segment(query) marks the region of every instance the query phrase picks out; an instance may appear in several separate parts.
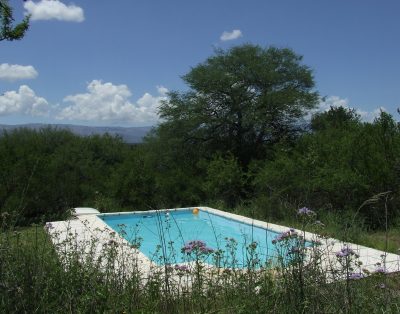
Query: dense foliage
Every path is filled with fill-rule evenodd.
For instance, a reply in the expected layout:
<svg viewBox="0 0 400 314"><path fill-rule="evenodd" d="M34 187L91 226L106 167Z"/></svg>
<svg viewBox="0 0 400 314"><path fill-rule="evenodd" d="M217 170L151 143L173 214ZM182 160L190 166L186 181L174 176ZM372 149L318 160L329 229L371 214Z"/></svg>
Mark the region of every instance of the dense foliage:
<svg viewBox="0 0 400 314"><path fill-rule="evenodd" d="M283 219L295 208L306 205L321 213L340 212L346 217L355 217L373 228L384 228L386 210L391 224L396 224L400 217L400 127L392 116L384 112L372 122L363 122L354 110L334 106L328 111L314 114L309 122L304 118L315 105L317 99L311 69L301 64L301 58L290 50L246 45L219 52L191 70L184 78L189 87L187 92L171 92L168 99L160 108L162 122L150 133L142 144L132 146L122 142L119 137L101 136L79 137L67 131L48 128L38 131L22 129L2 134L0 138L0 211L9 213L16 224L23 225L34 221L58 219L71 207L86 206L98 207L101 211L130 210L200 205L216 205L232 209L243 204L260 218ZM374 195L389 191L384 200L362 204Z"/></svg>
<svg viewBox="0 0 400 314"><path fill-rule="evenodd" d="M24 224L41 219L54 219L63 216L66 210L78 204L83 204L89 199L91 203L97 194L106 192L109 179L115 168L123 159L122 151L127 148L120 139L108 136L83 138L74 135L68 131L47 128L38 132L25 129L16 130L10 133L5 132L0 139L0 175L2 183L0 187L0 205L2 210L12 214L18 224Z"/></svg>
<svg viewBox="0 0 400 314"><path fill-rule="evenodd" d="M61 218L68 208L84 205L97 207L110 211L120 208L140 210L155 208L216 203L231 208L243 202L250 203L262 218L282 219L292 209L305 204L320 211L340 211L353 213L368 199L379 192L392 191L386 204L391 224L399 218L400 129L391 116L384 113L372 123L361 122L355 114L351 120L328 123L332 113L347 109L333 108L328 112L314 116L312 130L299 137L293 145L278 144L274 147L273 158L253 161L246 171L233 155L219 153L210 158L171 151L168 142L157 145L151 136L144 144L133 146L123 143L119 138L108 136L79 137L67 131L54 129L44 129L39 132L25 129L3 134L0 138L0 211L13 214L18 224L25 224L35 221ZM385 202L364 205L360 210L360 215L370 227L383 227L385 220L384 210Z"/></svg>

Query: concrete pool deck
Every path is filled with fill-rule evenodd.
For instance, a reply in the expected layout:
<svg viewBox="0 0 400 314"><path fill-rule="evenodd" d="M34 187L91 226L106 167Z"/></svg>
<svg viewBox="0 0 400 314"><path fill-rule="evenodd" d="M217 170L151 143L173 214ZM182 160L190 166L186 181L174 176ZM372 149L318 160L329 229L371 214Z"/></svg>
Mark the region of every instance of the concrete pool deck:
<svg viewBox="0 0 400 314"><path fill-rule="evenodd" d="M134 269L139 270L143 275L158 269L164 269L164 266L159 266L112 229L96 214L80 215L71 220L50 222L46 224L46 229L57 251L61 255L67 252L80 252L82 260L99 261L99 267L108 267L102 256L113 247L118 257L113 267L123 269L128 273ZM386 252L351 243L347 243L331 238L324 238L312 233L295 230L304 235L306 241L319 242L318 248L323 254L321 261L322 269L331 274L342 267L336 254L346 247L352 249L358 257L356 261L361 262L359 268L366 273L372 273L383 270L387 273L400 272L400 255ZM283 226L269 223L207 207L197 207L204 212L209 212L223 217L280 233L285 232L290 228ZM194 207L136 212L103 213L99 215L125 215L135 213L139 214L157 212L191 210L196 207Z"/></svg>

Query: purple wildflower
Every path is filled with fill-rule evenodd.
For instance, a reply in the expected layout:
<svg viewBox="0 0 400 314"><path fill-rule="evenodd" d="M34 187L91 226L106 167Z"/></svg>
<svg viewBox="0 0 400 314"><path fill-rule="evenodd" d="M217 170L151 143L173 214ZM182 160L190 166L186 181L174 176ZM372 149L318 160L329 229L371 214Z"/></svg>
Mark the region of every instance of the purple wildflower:
<svg viewBox="0 0 400 314"><path fill-rule="evenodd" d="M305 215L310 216L314 214L315 214L315 212L306 207L301 207L303 208L298 209L298 214L301 215Z"/></svg>
<svg viewBox="0 0 400 314"><path fill-rule="evenodd" d="M275 244L278 242L281 242L292 238L296 238L298 235L297 231L294 230L296 229L291 228L290 229L279 234L272 240L272 243Z"/></svg>
<svg viewBox="0 0 400 314"><path fill-rule="evenodd" d="M182 252L185 253L190 254L193 250L193 246L192 246L188 244L184 244L186 245L182 248Z"/></svg>
<svg viewBox="0 0 400 314"><path fill-rule="evenodd" d="M346 257L350 255L355 255L355 252L350 248L346 246L342 248L341 251L337 252L336 255L338 257Z"/></svg>
<svg viewBox="0 0 400 314"><path fill-rule="evenodd" d="M336 252L336 256L339 257L343 257L347 256L344 252L338 251L340 252Z"/></svg>
<svg viewBox="0 0 400 314"><path fill-rule="evenodd" d="M51 222L47 222L45 225L46 230L50 230L55 228L54 227L52 223Z"/></svg>
<svg viewBox="0 0 400 314"><path fill-rule="evenodd" d="M282 241L286 239L290 238L290 231L285 231L278 235L277 239L278 241Z"/></svg>
<svg viewBox="0 0 400 314"><path fill-rule="evenodd" d="M188 266L186 265L175 265L174 268L177 271L184 272L188 272L189 270Z"/></svg>
<svg viewBox="0 0 400 314"><path fill-rule="evenodd" d="M213 252L214 250L212 248L206 247L200 247L200 251L203 253L204 253L208 254Z"/></svg>
<svg viewBox="0 0 400 314"><path fill-rule="evenodd" d="M189 254L193 252L194 251L199 251L202 253L211 253L215 251L211 248L207 247L205 242L201 240L193 240L188 242L187 242L181 250L184 253Z"/></svg>
<svg viewBox="0 0 400 314"><path fill-rule="evenodd" d="M349 273L348 279L352 280L356 280L364 278L364 275L361 273L351 273L350 275Z"/></svg>
<svg viewBox="0 0 400 314"><path fill-rule="evenodd" d="M387 270L383 267L378 267L375 271L375 273L386 274L387 272Z"/></svg>
<svg viewBox="0 0 400 314"><path fill-rule="evenodd" d="M206 246L206 243L204 241L200 240L191 240L193 241L189 241L188 244L194 247L202 247Z"/></svg>

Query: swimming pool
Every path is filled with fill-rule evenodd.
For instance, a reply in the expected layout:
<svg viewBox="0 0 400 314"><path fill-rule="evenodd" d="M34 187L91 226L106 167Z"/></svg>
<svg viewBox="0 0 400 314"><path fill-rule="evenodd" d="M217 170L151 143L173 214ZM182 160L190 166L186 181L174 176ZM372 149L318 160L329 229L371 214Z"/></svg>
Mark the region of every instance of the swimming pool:
<svg viewBox="0 0 400 314"><path fill-rule="evenodd" d="M302 237L293 229L281 233L223 216L209 211L199 210L197 214L192 208L189 209L167 210L148 212L137 212L126 214L116 214L98 215L104 222L133 246L136 247L152 261L158 265L185 263L200 259L205 262L220 267L235 267L240 268L265 266L277 262L282 255L286 261L290 259L293 249L304 243ZM285 246L280 245L278 240L289 235L290 242L284 240ZM312 242L305 242L305 246L309 246Z"/></svg>

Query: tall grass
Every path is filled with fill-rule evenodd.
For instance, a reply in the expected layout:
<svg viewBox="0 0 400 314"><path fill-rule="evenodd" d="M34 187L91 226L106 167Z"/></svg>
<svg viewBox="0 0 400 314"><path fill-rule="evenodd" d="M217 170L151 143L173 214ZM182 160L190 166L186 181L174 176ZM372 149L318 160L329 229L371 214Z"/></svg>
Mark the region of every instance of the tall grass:
<svg viewBox="0 0 400 314"><path fill-rule="evenodd" d="M2 218L0 242L0 313L210 313L396 313L400 311L400 278L380 273L358 280L350 276L358 265L356 256L349 254L338 257L342 267L335 276L346 279L332 282L328 280L321 267L321 252L318 246L311 249L305 248L300 236L291 231L275 244L281 249L281 267L270 269L251 266L258 263L254 249L256 244L250 243L247 248L249 265L246 269L230 268L208 268L202 262L205 257L199 247L193 246L190 252L193 262L190 267L166 265L144 274L136 263L131 263L132 267L114 267L121 257L117 253L117 243L111 241L104 247L101 261L96 256L96 240L84 248L75 245L73 234L55 249L41 225L20 230L10 227ZM316 227L308 215L300 222L303 230ZM168 237L164 234L162 238L161 259L168 244ZM288 263L287 254L291 249L292 257ZM63 245L67 245L74 250L63 250ZM140 240L134 244L140 247Z"/></svg>

